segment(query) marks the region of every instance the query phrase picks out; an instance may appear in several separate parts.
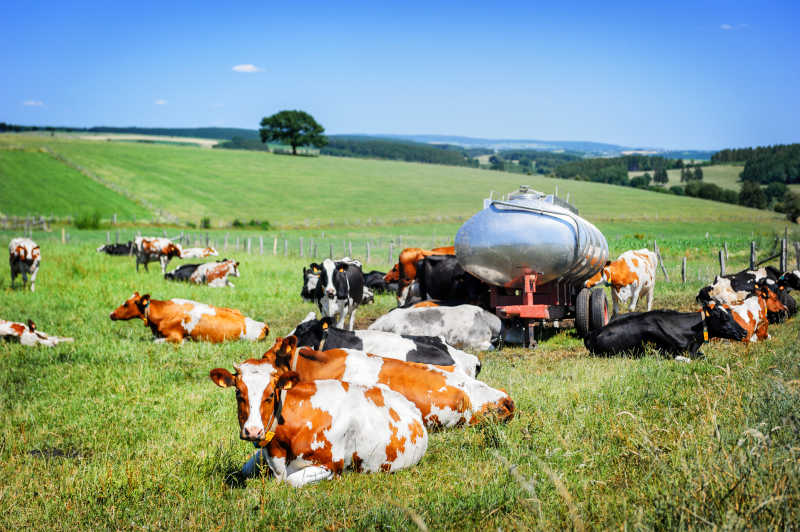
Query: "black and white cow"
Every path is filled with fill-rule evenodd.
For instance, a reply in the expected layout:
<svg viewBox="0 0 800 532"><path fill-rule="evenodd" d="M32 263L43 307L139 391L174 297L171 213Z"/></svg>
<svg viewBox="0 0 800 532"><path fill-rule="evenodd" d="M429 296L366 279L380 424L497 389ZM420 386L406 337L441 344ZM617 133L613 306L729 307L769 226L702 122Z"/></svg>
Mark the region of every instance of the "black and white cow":
<svg viewBox="0 0 800 532"><path fill-rule="evenodd" d="M301 290L301 298L306 301L316 303L315 296L316 288L319 281L322 265L315 262L310 264L308 268L303 267L303 286Z"/></svg>
<svg viewBox="0 0 800 532"><path fill-rule="evenodd" d="M777 311L770 309L768 313L768 323L779 323L794 315L797 311L797 305L793 297L789 294L790 290L800 285L800 277L791 272L782 273L771 265L757 270L747 270L723 276L716 276L712 284L701 289L696 296L697 303L704 304L712 301L733 306L740 303L750 296L755 295L759 287L763 287L769 292L773 293L776 299L785 307Z"/></svg>
<svg viewBox="0 0 800 532"><path fill-rule="evenodd" d="M711 301L701 311L684 313L670 310L657 310L639 313L628 313L616 319L605 326L591 331L584 339L585 346L591 353L601 355L614 355L624 353L641 354L648 343L664 353L677 357L687 353L691 357L695 357L701 345L710 337L737 340L741 340L747 333L734 319L731 313L720 304Z"/></svg>
<svg viewBox="0 0 800 532"><path fill-rule="evenodd" d="M396 292L397 288L397 283L387 283L384 279L386 273L375 270L373 270L368 273L364 274L365 282L365 286L377 294L389 292Z"/></svg>
<svg viewBox="0 0 800 532"><path fill-rule="evenodd" d="M164 274L164 279L175 281L188 282L190 278L200 265L201 264L184 264L173 270Z"/></svg>
<svg viewBox="0 0 800 532"><path fill-rule="evenodd" d="M367 330L348 331L331 326L331 318L316 319L315 313L311 312L288 336L297 336L299 347L308 346L317 351L342 348L353 349L385 357L411 362L415 362L445 366L455 366L471 377L476 377L481 368L480 360L475 356L449 345L440 337L430 336L400 335L383 331Z"/></svg>
<svg viewBox="0 0 800 532"><path fill-rule="evenodd" d="M96 249L97 252L102 252L111 255L131 255L133 252L133 241L129 241L126 243L108 244L101 246Z"/></svg>
<svg viewBox="0 0 800 532"><path fill-rule="evenodd" d="M398 302L401 307L407 307L422 300L433 300L449 306L468 304L483 306L482 303L488 303L489 290L487 285L464 270L454 255L432 255L424 258L417 263L417 272L415 281L405 290L403 294L398 294Z"/></svg>
<svg viewBox="0 0 800 532"><path fill-rule="evenodd" d="M501 320L495 315L473 305L461 305L452 307L398 308L382 316L368 327L368 329L409 335L440 336L449 344L462 348L480 350L488 350L499 337L501 329Z"/></svg>
<svg viewBox="0 0 800 532"><path fill-rule="evenodd" d="M325 259L322 264L319 279L314 294L314 298L323 317L328 317L334 320L337 327L342 328L349 317L348 330L353 330L355 319L355 311L362 301L364 293L364 279L360 263L350 260L334 261L330 259Z"/></svg>

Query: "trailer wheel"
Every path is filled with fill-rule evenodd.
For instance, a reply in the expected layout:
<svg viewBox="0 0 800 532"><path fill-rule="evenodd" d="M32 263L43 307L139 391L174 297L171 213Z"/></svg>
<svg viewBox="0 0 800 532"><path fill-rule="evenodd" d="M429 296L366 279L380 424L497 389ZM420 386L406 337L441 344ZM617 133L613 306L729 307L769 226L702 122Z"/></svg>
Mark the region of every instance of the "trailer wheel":
<svg viewBox="0 0 800 532"><path fill-rule="evenodd" d="M608 311L608 305L604 287L596 287L591 292L589 303L589 310L591 330L594 330L603 327L608 324L609 320Z"/></svg>
<svg viewBox="0 0 800 532"><path fill-rule="evenodd" d="M580 337L586 337L591 329L590 328L590 297L591 293L589 288L582 288L577 296L575 306L575 323L576 329Z"/></svg>

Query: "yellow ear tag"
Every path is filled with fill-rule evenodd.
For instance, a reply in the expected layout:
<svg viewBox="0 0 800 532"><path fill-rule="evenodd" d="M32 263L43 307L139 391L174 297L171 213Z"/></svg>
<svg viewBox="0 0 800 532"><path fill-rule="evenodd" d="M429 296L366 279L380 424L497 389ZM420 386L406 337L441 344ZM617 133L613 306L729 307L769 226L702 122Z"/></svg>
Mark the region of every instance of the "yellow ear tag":
<svg viewBox="0 0 800 532"><path fill-rule="evenodd" d="M327 323L323 323L322 326L323 329L327 329L328 328L328 324Z"/></svg>
<svg viewBox="0 0 800 532"><path fill-rule="evenodd" d="M264 439L258 442L258 447L266 447L274 437L275 433L271 431L268 431Z"/></svg>
<svg viewBox="0 0 800 532"><path fill-rule="evenodd" d="M709 339L709 335L707 330L704 330L703 335L704 341L708 341Z"/></svg>

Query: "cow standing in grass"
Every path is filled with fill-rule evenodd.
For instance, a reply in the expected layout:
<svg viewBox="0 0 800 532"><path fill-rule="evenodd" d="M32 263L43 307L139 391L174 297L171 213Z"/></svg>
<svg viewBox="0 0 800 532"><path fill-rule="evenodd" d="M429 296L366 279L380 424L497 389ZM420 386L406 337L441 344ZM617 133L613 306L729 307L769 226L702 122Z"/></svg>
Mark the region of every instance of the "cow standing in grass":
<svg viewBox="0 0 800 532"><path fill-rule="evenodd" d="M163 276L165 274L167 265L172 258L182 256L182 250L179 244L174 243L168 238L157 237L153 238L141 237L137 237L134 242L134 250L136 257L136 268L138 273L140 263L145 265L145 270L148 270L148 262L160 262Z"/></svg>
<svg viewBox="0 0 800 532"><path fill-rule="evenodd" d="M585 286L589 288L601 283L612 286L613 316L617 316L620 305L628 303L628 311L634 312L640 298L647 297L647 311L651 311L653 302L658 256L644 247L643 249L626 251L616 260L607 262L602 270L586 281Z"/></svg>
<svg viewBox="0 0 800 532"><path fill-rule="evenodd" d="M11 287L13 288L16 277L21 274L23 281L23 287L28 281L28 275L30 275L30 290L35 291L35 283L41 259L40 248L31 238L18 237L11 240L9 244L9 259L11 274Z"/></svg>

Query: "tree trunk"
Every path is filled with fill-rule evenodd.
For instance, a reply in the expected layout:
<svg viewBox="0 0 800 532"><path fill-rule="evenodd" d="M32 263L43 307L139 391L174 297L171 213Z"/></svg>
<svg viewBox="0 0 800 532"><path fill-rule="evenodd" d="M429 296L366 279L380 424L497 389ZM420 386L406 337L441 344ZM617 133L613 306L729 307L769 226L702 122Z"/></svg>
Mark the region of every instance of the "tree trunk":
<svg viewBox="0 0 800 532"><path fill-rule="evenodd" d="M293 155L297 155L296 145L294 144L292 144L292 153Z"/></svg>

